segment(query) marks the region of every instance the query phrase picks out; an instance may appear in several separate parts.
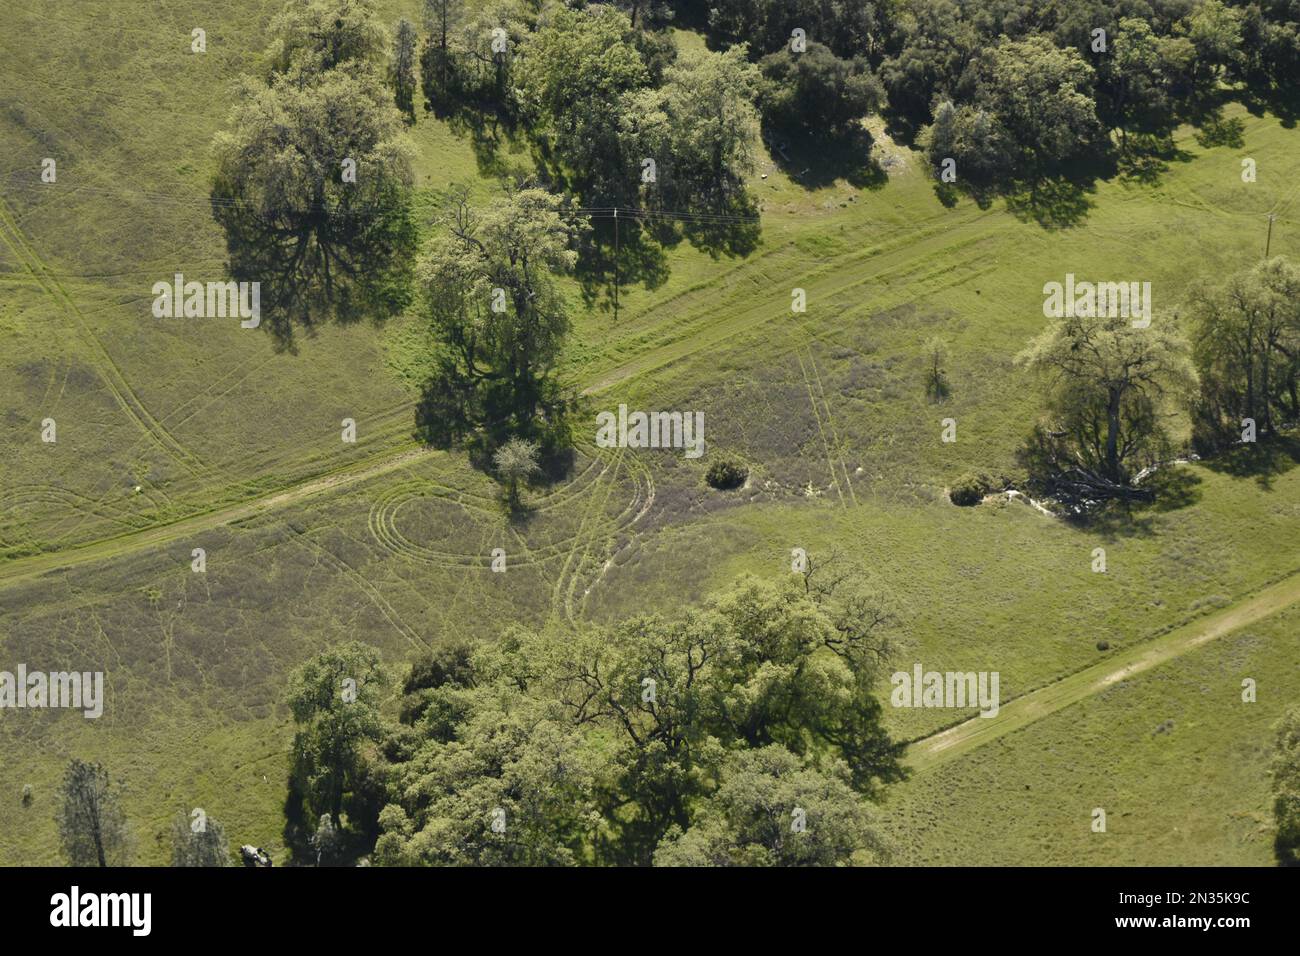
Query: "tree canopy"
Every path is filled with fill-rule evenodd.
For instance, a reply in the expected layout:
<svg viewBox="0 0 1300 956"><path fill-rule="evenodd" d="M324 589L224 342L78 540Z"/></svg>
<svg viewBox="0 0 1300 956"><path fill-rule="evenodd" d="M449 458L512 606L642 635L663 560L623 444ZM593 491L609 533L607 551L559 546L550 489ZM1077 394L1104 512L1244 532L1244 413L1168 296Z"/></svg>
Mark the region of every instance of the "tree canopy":
<svg viewBox="0 0 1300 956"><path fill-rule="evenodd" d="M1261 438L1275 436L1280 421L1300 419L1300 269L1283 257L1275 257L1228 279L1222 286L1195 296L1193 330L1194 356L1200 375L1200 396L1195 411L1197 440L1203 451L1212 451L1239 440L1245 421L1253 422Z"/></svg>
<svg viewBox="0 0 1300 956"><path fill-rule="evenodd" d="M411 181L409 148L401 137L403 122L377 66L383 54L383 35L367 0L314 0L309 5L292 5L273 23L272 72L263 80L243 78L228 127L215 138L217 166L211 197L214 218L225 228L231 273L237 280L261 282L261 303L269 328L286 344L292 341L295 324L309 328L326 319L384 318L400 311L410 300L412 265L417 241L408 192Z"/></svg>
<svg viewBox="0 0 1300 956"><path fill-rule="evenodd" d="M419 669L422 677L407 683L407 724L390 749L401 756L392 769L391 804L383 810L376 859L385 863L744 862L868 862L885 847L865 802L901 774L900 746L888 740L872 688L899 622L889 596L868 582L816 590L802 581L778 584L747 578L697 610L635 618L612 627L585 627L562 634L512 629L500 639ZM755 806L753 793L768 786L782 798L774 810ZM782 829L798 808L807 828L786 838Z"/></svg>
<svg viewBox="0 0 1300 956"><path fill-rule="evenodd" d="M1158 319L1145 328L1135 327L1129 317L1104 315L1095 317L1070 316L1056 322L1035 339L1016 361L1042 376L1046 388L1050 420L1036 434L1038 459L1033 464L1058 481L1070 475L1088 485L1099 498L1130 485L1136 471L1133 463L1152 464L1168 446L1164 427L1169 415L1192 396L1197 378L1187 342L1170 319Z"/></svg>
<svg viewBox="0 0 1300 956"><path fill-rule="evenodd" d="M510 435L526 435L538 430L537 412L556 417L562 410L546 377L557 357L570 326L569 306L557 288L556 277L572 272L578 256L573 247L582 230L561 198L536 187L511 188L506 194L478 207L472 204L467 189L457 187L445 195L443 229L426 247L419 268L424 307L443 352L437 379L428 385L427 421L431 438L442 444L480 431L498 443Z"/></svg>

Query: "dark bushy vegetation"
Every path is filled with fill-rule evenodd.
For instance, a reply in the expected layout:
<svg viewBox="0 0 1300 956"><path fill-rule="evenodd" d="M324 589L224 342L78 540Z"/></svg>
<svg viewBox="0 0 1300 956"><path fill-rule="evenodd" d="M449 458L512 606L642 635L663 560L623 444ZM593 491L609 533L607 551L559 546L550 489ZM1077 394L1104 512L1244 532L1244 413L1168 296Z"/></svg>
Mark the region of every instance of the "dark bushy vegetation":
<svg viewBox="0 0 1300 956"><path fill-rule="evenodd" d="M748 466L735 458L722 458L711 464L706 473L706 482L715 489L727 490L739 487L747 480L749 472Z"/></svg>
<svg viewBox="0 0 1300 956"><path fill-rule="evenodd" d="M393 865L764 865L872 863L888 854L872 805L884 785L903 778L902 747L887 736L873 688L893 650L899 619L895 599L854 572L814 576L811 562L803 577L776 585L745 577L703 606L599 628L535 632L516 627L483 644L446 643L414 663L402 687L397 725L381 715L385 679L373 650L354 642L323 653L300 666L291 680L289 698L297 724L290 806L299 822L290 842L298 858L320 865L350 861L373 848L375 863ZM807 836L785 832L796 809L808 816ZM764 809L751 801L765 793Z"/></svg>
<svg viewBox="0 0 1300 956"><path fill-rule="evenodd" d="M953 504L965 507L973 506L979 504L992 488L991 481L988 476L971 473L967 473L958 478L949 491L949 497Z"/></svg>

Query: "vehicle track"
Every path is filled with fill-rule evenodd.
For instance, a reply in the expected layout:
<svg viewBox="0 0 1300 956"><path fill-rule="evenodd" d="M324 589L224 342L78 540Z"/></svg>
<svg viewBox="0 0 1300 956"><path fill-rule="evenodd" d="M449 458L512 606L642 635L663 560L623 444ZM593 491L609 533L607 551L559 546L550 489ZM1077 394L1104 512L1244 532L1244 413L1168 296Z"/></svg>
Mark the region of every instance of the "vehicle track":
<svg viewBox="0 0 1300 956"><path fill-rule="evenodd" d="M102 379L118 404L164 453L196 477L214 477L213 470L181 444L148 410L130 387L115 362L86 322L84 315L58 279L54 277L37 252L29 244L14 220L7 202L0 196L0 238L16 258L75 323L84 341L95 354Z"/></svg>
<svg viewBox="0 0 1300 956"><path fill-rule="evenodd" d="M1282 611L1300 601L1300 568L1222 610L1190 620L1156 637L1141 642L1052 683L1003 703L995 717L975 717L911 743L905 759L915 772L925 772L1075 704L1119 682L1159 666L1205 644Z"/></svg>

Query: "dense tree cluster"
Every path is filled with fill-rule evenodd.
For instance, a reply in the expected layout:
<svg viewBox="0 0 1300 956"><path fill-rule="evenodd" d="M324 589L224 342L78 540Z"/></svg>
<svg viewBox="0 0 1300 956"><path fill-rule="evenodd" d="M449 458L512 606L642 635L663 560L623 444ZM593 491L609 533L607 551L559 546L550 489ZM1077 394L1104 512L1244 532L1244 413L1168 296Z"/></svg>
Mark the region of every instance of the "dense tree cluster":
<svg viewBox="0 0 1300 956"><path fill-rule="evenodd" d="M1258 440L1276 437L1281 423L1300 423L1300 269L1283 257L1275 257L1229 279L1223 286L1208 291L1198 305L1193 330L1194 354L1202 385L1194 412L1194 441L1201 452L1213 452L1242 439L1242 432L1251 426Z"/></svg>
<svg viewBox="0 0 1300 956"><path fill-rule="evenodd" d="M773 64L772 78L782 78L775 65L800 61L791 44L800 32L810 58L802 75L785 67L794 82L770 95L773 102L795 101L814 78L826 90L830 79L850 73L878 78L884 89L883 109L897 135L920 137L938 174L945 159L956 160L958 183L970 188L1005 186L1111 150L1095 133L1108 129L1127 151L1131 133L1164 137L1182 120L1200 121L1215 113L1220 85L1241 84L1248 96L1294 112L1297 94L1294 79L1300 72L1300 10L1294 0L1093 0L1048 5L1030 0L884 0L856 3L835 0L715 0L704 25L715 44L747 42L752 55ZM1037 108L1030 117L1016 99L1019 94ZM1044 142L1043 130L1056 125L1063 131ZM683 18L690 16L690 3L676 4Z"/></svg>
<svg viewBox="0 0 1300 956"><path fill-rule="evenodd" d="M755 205L745 183L754 166L760 131L842 140L867 163L864 116L881 110L897 135L914 135L942 180L980 195L1027 186L1035 200L1044 181L1096 168L1116 156L1167 145L1175 124L1190 119L1213 128L1226 90L1285 108L1300 45L1294 0L1083 0L1076 4L957 0L718 0L702 15L685 4L426 0L421 29L404 19L385 32L369 0L312 0L289 6L273 23L267 75L245 82L230 131L218 136L213 211L225 225L235 278L261 279L270 325L287 336L289 322L395 314L419 296L439 345L417 423L435 443L471 442L490 456L511 437L531 442L544 458L565 444L565 400L549 377L571 323L556 278L575 274L589 304L626 281L662 281L662 245L684 237L713 252L752 249ZM1050 422L1033 438L1033 460L1059 475L1072 470L1121 489L1167 446L1162 422L1179 396L1195 391L1196 442L1203 448L1223 446L1248 418L1265 438L1299 415L1294 268L1272 262L1213 295L1192 329L1194 364L1179 329L1137 330L1112 320L1064 322L1044 335L1024 361L1050 378ZM538 173L507 182L506 197L479 203L459 189L447 196L418 268L402 116L414 123L417 84L428 107L491 138L498 127L525 135ZM706 32L710 49L678 46L668 28L674 15ZM929 391L939 398L946 388L936 360ZM521 475L512 472L510 500L517 502Z"/></svg>
<svg viewBox="0 0 1300 956"><path fill-rule="evenodd" d="M312 810L360 835L379 827L374 860L389 865L567 865L571 864L752 865L871 863L888 852L871 804L882 785L901 778L900 747L884 733L874 687L900 623L895 605L886 593L846 574L831 582L811 573L782 586L746 577L705 605L672 615L647 615L612 626L536 632L514 627L496 641L442 647L414 665L403 687L399 725L379 729L375 697L341 696L346 674L357 672L356 685L376 688L372 653L350 644L306 664L293 682L292 703L302 729L295 744L299 781ZM366 819L348 780L384 779L388 804ZM365 750L368 769L360 773L357 756Z"/></svg>

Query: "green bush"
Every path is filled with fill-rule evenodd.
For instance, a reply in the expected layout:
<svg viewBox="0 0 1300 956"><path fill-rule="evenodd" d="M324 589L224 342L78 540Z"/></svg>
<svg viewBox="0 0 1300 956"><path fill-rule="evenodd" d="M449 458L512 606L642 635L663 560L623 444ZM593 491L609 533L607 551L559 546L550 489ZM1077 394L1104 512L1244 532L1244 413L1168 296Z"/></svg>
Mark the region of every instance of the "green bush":
<svg viewBox="0 0 1300 956"><path fill-rule="evenodd" d="M977 505L989 491L990 486L987 477L971 473L967 473L958 479L950 489L949 496L953 504L964 507Z"/></svg>
<svg viewBox="0 0 1300 956"><path fill-rule="evenodd" d="M709 468L706 474L706 480L709 485L720 490L733 489L742 485L746 480L749 473L748 468L744 463L732 458L723 458L713 463Z"/></svg>

